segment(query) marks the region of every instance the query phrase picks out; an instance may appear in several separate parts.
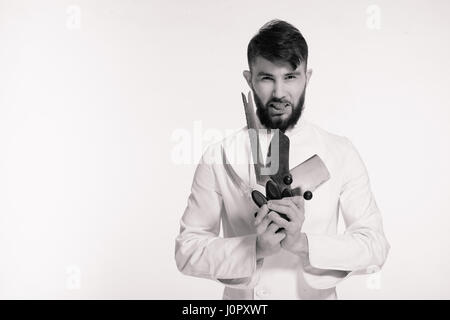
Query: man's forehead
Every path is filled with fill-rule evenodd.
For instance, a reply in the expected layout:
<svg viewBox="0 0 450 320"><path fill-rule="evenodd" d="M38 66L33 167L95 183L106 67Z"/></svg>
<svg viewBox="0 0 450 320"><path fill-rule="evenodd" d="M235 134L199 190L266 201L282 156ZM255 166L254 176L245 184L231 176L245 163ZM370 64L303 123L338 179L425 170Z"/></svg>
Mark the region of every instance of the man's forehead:
<svg viewBox="0 0 450 320"><path fill-rule="evenodd" d="M257 56L251 65L251 70L253 74L263 73L268 74L279 75L297 72L302 72L304 69L304 60L299 64L296 69L293 69L290 63L286 61L279 60L275 61L271 61L264 58L265 57Z"/></svg>

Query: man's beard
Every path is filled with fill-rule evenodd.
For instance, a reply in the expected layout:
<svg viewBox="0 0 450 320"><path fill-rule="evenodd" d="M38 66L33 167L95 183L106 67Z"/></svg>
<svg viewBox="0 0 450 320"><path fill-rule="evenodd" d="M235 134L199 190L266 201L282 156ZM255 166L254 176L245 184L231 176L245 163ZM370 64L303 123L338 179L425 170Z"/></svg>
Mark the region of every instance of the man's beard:
<svg viewBox="0 0 450 320"><path fill-rule="evenodd" d="M253 94L255 99L256 108L257 108L256 112L262 125L263 125L267 128L274 129L280 129L283 133L287 129L293 127L297 123L301 116L303 110L305 97L306 85L299 100L299 101L295 107L288 101L283 99L273 98L268 101L265 106L253 90ZM274 119L270 116L269 112L270 104L273 103L290 103L292 110L291 114L288 118L283 120L279 119Z"/></svg>

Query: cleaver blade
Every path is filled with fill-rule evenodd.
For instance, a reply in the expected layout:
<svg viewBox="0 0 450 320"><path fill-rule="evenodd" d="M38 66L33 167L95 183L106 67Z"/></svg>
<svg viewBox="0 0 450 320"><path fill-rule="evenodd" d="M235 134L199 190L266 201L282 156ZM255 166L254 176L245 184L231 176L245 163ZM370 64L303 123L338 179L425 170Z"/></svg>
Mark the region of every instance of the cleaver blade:
<svg viewBox="0 0 450 320"><path fill-rule="evenodd" d="M303 162L292 169L290 171L293 180L292 185L293 192L296 188L300 188L301 195L306 191L314 192L317 188L325 182L330 179L330 174L327 168L321 158L316 154L311 157Z"/></svg>

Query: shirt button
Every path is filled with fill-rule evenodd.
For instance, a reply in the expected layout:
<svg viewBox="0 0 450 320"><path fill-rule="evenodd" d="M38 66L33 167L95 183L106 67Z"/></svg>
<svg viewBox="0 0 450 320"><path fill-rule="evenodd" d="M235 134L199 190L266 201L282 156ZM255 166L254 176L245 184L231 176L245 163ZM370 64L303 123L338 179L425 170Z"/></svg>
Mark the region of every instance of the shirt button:
<svg viewBox="0 0 450 320"><path fill-rule="evenodd" d="M270 291L265 287L261 287L256 290L256 295L261 298L262 298L266 297L270 295Z"/></svg>

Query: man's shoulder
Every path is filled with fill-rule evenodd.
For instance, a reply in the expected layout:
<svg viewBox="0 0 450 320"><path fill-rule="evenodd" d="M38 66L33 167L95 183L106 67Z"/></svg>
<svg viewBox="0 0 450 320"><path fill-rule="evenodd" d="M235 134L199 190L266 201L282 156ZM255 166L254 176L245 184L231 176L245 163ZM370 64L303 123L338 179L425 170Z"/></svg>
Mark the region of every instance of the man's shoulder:
<svg viewBox="0 0 450 320"><path fill-rule="evenodd" d="M349 151L350 149L354 149L353 145L351 141L348 137L331 132L314 123L305 120L305 125L322 144L328 149L334 150L338 152L341 151Z"/></svg>
<svg viewBox="0 0 450 320"><path fill-rule="evenodd" d="M321 141L321 143L324 147L324 152L329 160L339 165L342 170L344 167L349 168L350 172L352 172L358 168L362 168L364 167L362 159L359 152L351 140L351 139L345 136L332 133L322 128L315 124L310 123L311 129Z"/></svg>

